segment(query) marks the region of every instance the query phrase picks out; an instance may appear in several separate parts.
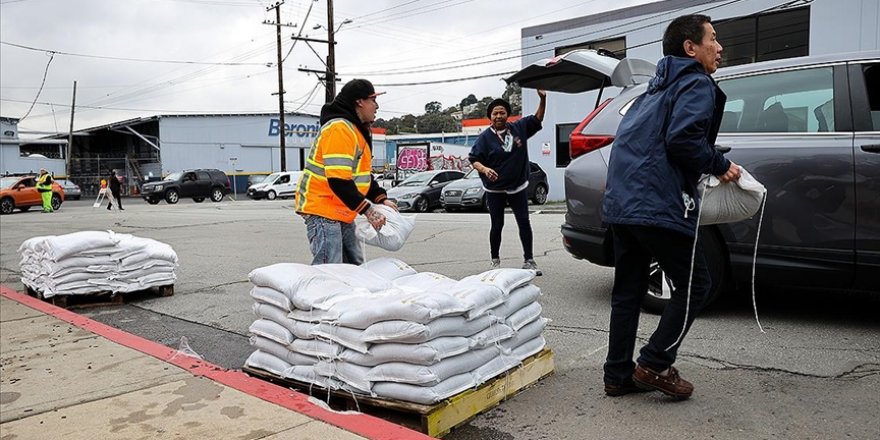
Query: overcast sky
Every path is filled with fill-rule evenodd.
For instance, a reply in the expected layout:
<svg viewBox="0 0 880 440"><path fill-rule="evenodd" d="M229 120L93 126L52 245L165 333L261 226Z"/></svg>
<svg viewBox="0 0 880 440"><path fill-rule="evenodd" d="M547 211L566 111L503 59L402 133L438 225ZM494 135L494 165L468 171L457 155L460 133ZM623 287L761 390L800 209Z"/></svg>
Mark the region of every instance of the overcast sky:
<svg viewBox="0 0 880 440"><path fill-rule="evenodd" d="M77 81L75 130L132 118L160 114L278 112L276 56L275 27L263 24L265 20L275 21L275 13L266 9L276 2L265 0L0 0L0 116L21 118L20 131L68 132L73 81ZM410 0L388 1L334 0L337 42L337 71L343 82L356 77L366 78L388 93L380 98L379 117L388 119L408 113L423 114L425 102L440 101L444 108L455 105L468 94L499 97L505 88L500 75L483 79L404 86L398 84L421 83L496 74L521 69L519 56L521 28L649 2L644 0L564 0L543 2L531 0ZM317 114L324 99L324 89L315 75L301 72L297 68L324 69L325 44L299 42L291 49L293 33L326 40L326 30L313 28L327 23L327 0L287 0L281 7L281 22L297 26L282 28L286 110Z"/></svg>

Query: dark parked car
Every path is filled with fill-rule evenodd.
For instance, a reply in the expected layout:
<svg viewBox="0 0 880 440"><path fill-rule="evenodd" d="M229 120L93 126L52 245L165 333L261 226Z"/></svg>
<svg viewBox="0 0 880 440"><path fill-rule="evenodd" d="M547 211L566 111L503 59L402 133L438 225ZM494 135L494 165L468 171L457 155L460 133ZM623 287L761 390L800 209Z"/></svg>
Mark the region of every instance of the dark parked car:
<svg viewBox="0 0 880 440"><path fill-rule="evenodd" d="M180 198L191 198L199 204L208 198L215 202L220 202L230 191L230 181L224 172L214 169L198 169L172 173L160 181L143 184L141 191L142 196L149 204L157 204L163 199L170 204L176 204Z"/></svg>
<svg viewBox="0 0 880 440"><path fill-rule="evenodd" d="M396 202L401 211L409 211L426 212L441 206L440 195L443 188L451 182L462 178L464 173L457 170L436 170L421 172L411 175L396 186L388 191L388 197Z"/></svg>
<svg viewBox="0 0 880 440"><path fill-rule="evenodd" d="M758 242L756 280L768 286L880 292L880 51L871 52L779 60L720 69L714 76L727 99L716 147L762 182L768 188L766 206ZM579 51L569 59L577 74L564 83L580 92L601 87L590 85L587 77L626 87L617 96L602 103L575 129L570 138L571 162L565 170L565 190L568 210L562 229L565 247L573 256L606 266L613 266L612 235L600 216L609 156L619 122L634 100L646 90L645 64L617 61L590 51ZM724 288L750 287L753 256L759 217L746 221L702 227L699 232L715 286L709 300L717 298ZM651 273L651 286L643 306L656 312L664 307L670 292L667 280L655 265ZM523 72L521 86L553 89L546 79L539 78L534 65L531 73ZM544 65L546 75L554 66Z"/></svg>
<svg viewBox="0 0 880 440"><path fill-rule="evenodd" d="M472 169L462 179L451 183L443 189L440 200L443 207L446 211L450 212L462 209L476 208L486 210L485 192L478 173ZM530 162L530 170L528 192L528 198L535 204L540 205L546 203L549 186L546 173L535 162Z"/></svg>

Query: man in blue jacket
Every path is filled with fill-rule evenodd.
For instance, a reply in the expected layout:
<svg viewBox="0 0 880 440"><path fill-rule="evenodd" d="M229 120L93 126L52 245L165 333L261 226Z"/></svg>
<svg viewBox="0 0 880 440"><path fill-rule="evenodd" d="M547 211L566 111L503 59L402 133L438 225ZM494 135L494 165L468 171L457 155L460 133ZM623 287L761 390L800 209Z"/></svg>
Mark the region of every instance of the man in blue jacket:
<svg viewBox="0 0 880 440"><path fill-rule="evenodd" d="M658 62L656 74L645 93L638 98L623 118L617 132L610 158L603 208L603 220L611 226L614 239L615 269L608 353L604 369L605 393L613 397L639 391L657 390L678 399L686 399L693 393L693 385L682 378L673 366L678 348L712 283L701 248L695 253L690 300L688 295L699 198L697 183L701 174L717 175L722 181L736 181L742 171L714 148L726 98L710 75L716 71L721 60L722 46L718 43L710 18L704 15L688 15L673 19L663 35L663 58ZM658 326L634 363L633 359L641 302L648 289L650 261L654 258L673 284L672 297L662 315Z"/></svg>

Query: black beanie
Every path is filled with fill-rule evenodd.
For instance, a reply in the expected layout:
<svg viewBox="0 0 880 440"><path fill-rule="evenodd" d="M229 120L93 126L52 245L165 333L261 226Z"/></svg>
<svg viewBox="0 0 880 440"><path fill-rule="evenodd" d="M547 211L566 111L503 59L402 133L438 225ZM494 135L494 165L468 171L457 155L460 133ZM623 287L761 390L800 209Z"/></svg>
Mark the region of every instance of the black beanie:
<svg viewBox="0 0 880 440"><path fill-rule="evenodd" d="M374 88L371 82L365 79L353 79L344 85L336 98L345 103L353 105L357 99L366 99L374 96L383 94L385 92L376 93Z"/></svg>
<svg viewBox="0 0 880 440"><path fill-rule="evenodd" d="M490 102L486 110L487 118L491 119L491 114L493 109L498 106L503 106L507 112L509 117L511 115L512 111L510 104L506 100L498 98Z"/></svg>

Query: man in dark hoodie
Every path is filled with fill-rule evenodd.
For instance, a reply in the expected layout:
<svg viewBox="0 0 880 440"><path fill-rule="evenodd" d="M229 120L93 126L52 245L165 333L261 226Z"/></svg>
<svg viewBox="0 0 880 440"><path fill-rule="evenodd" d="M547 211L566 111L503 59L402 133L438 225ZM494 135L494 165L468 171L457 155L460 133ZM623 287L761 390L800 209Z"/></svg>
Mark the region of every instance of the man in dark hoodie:
<svg viewBox="0 0 880 440"><path fill-rule="evenodd" d="M355 236L354 220L357 215L364 215L372 226L378 230L385 224L385 216L373 208L372 203L381 203L396 209L396 205L388 199L385 191L372 179L372 138L370 128L379 107L375 97L383 93L376 93L372 84L365 79L354 79L347 83L333 101L322 107L320 118L321 127L316 140L310 150L296 193L296 210L305 220L310 248L313 258L312 264L342 263L363 264L363 254L360 243Z"/></svg>
<svg viewBox="0 0 880 440"><path fill-rule="evenodd" d="M700 195L697 188L700 174L716 175L723 181L736 181L742 171L714 148L726 98L710 75L717 70L722 50L709 17L702 15L687 15L674 19L665 31L663 41L664 58L659 61L655 77L650 82L647 92L637 99L621 121L610 157L603 207L603 220L611 226L614 239L615 269L608 353L604 369L605 393L613 397L639 391L657 390L678 399L686 399L693 393L693 385L682 378L673 366L678 348L712 284L701 249L697 248L692 261ZM648 289L651 258L656 260L673 285L672 297L662 315L658 326L634 363L633 358L639 320L640 303Z"/></svg>
<svg viewBox="0 0 880 440"><path fill-rule="evenodd" d="M111 169L108 179L109 188L113 197L108 201L107 210L111 210L111 208L115 200L118 210L123 210L121 203L121 184L115 170Z"/></svg>

